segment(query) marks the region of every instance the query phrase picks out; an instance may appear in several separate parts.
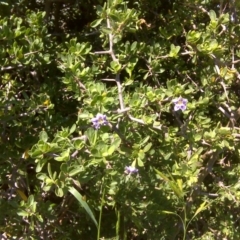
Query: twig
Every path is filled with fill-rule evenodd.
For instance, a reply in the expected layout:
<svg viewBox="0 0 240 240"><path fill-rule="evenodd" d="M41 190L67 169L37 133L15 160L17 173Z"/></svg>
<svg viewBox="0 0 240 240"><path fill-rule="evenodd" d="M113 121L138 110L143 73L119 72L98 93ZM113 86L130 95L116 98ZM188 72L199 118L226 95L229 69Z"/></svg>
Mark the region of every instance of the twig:
<svg viewBox="0 0 240 240"><path fill-rule="evenodd" d="M82 136L73 138L72 140L74 141L78 140L82 140L86 142L87 140L87 136L85 135Z"/></svg>
<svg viewBox="0 0 240 240"><path fill-rule="evenodd" d="M105 81L109 81L110 82L111 81L115 82L117 80L113 79L109 79L105 78L100 80Z"/></svg>
<svg viewBox="0 0 240 240"><path fill-rule="evenodd" d="M106 51L96 51L95 54L110 54L110 50Z"/></svg>
<svg viewBox="0 0 240 240"><path fill-rule="evenodd" d="M41 51L42 50L38 50L36 51L35 51L24 54L24 58L25 57L29 55L37 53Z"/></svg>
<svg viewBox="0 0 240 240"><path fill-rule="evenodd" d="M219 195L220 194L214 193L209 193L203 192L199 192L200 195L205 195L209 197L218 197Z"/></svg>
<svg viewBox="0 0 240 240"><path fill-rule="evenodd" d="M240 62L240 60L236 60L231 63L235 64Z"/></svg>
<svg viewBox="0 0 240 240"><path fill-rule="evenodd" d="M120 109L117 110L117 113L124 113L129 111L130 109L129 107L125 108L123 97L123 93L122 88L120 77L120 73L119 71L116 75L115 79L111 79L105 78L101 80L106 81L115 81L117 85L118 93L118 97L119 101ZM115 36L111 33L108 34L109 40L109 50L103 51L96 51L95 54L110 54L112 60L118 63L119 63L119 59L116 56L113 49L113 38ZM146 123L141 119L136 118L127 113L127 115L129 118L131 120L143 125L146 125ZM115 127L111 125L111 126L117 133L122 139L123 137L119 132L116 125L116 127ZM112 29L110 21L108 17L107 18L107 28ZM160 130L163 128L158 126L157 126L153 126L151 127ZM163 58L167 57L168 56L163 56Z"/></svg>
<svg viewBox="0 0 240 240"><path fill-rule="evenodd" d="M192 55L196 53L192 51L187 51L185 52L180 53L180 55L184 55L182 56L187 55Z"/></svg>
<svg viewBox="0 0 240 240"><path fill-rule="evenodd" d="M22 64L18 64L20 65L12 66L1 67L0 71L2 72L5 71L12 70L17 68L21 68L24 66Z"/></svg>
<svg viewBox="0 0 240 240"><path fill-rule="evenodd" d="M111 33L108 34L109 38L109 50L105 51L98 51L94 53L97 54L110 54L112 60L118 63L119 63L119 61L115 54L113 50L113 34ZM121 110L123 110L125 109L124 104L122 93L122 87L120 79L120 73L117 73L116 76L115 80L117 85L118 91L118 95L120 107ZM111 26L109 18L107 18L107 26L110 30L111 28ZM108 81L111 79L102 79Z"/></svg>
<svg viewBox="0 0 240 240"><path fill-rule="evenodd" d="M194 82L190 76L186 73L187 78L191 80L190 81L194 84L196 88L199 88L197 84L197 83ZM200 87L200 91L203 92L205 92L201 89Z"/></svg>
<svg viewBox="0 0 240 240"><path fill-rule="evenodd" d="M75 80L77 83L80 89L83 89L85 92L87 90L84 84L77 78L75 78Z"/></svg>
<svg viewBox="0 0 240 240"><path fill-rule="evenodd" d="M229 99L226 91L226 87L224 83L221 81L220 83L224 90L226 97L226 98L229 103Z"/></svg>
<svg viewBox="0 0 240 240"><path fill-rule="evenodd" d="M121 110L125 109L124 104L122 93L122 88L120 80L120 74L117 74L116 77L116 81L118 90L118 94L119 98L120 108Z"/></svg>
<svg viewBox="0 0 240 240"><path fill-rule="evenodd" d="M225 108L224 110L221 106L217 108L226 116L230 119L231 119L231 115L225 111Z"/></svg>
<svg viewBox="0 0 240 240"><path fill-rule="evenodd" d="M143 120L132 117L129 113L128 116L131 120L139 123L145 125L145 122Z"/></svg>
<svg viewBox="0 0 240 240"><path fill-rule="evenodd" d="M130 110L130 107L127 107L127 108L120 110L122 109L119 109L115 111L112 112L115 113L119 114L124 113Z"/></svg>
<svg viewBox="0 0 240 240"><path fill-rule="evenodd" d="M79 150L75 150L77 151L73 151L75 152L71 154L71 158L75 158L79 152Z"/></svg>

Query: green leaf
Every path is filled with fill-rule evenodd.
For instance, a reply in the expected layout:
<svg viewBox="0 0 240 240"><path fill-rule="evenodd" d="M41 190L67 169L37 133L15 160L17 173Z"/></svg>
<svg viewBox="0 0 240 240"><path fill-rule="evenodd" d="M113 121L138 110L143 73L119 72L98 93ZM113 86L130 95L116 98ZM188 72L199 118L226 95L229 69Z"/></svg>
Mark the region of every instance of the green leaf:
<svg viewBox="0 0 240 240"><path fill-rule="evenodd" d="M206 208L207 201L204 201L196 211L192 218L193 220L196 216L197 215L201 212L205 210Z"/></svg>
<svg viewBox="0 0 240 240"><path fill-rule="evenodd" d="M121 139L120 138L116 138L112 143L112 147L113 145L115 149L118 149L121 143Z"/></svg>
<svg viewBox="0 0 240 240"><path fill-rule="evenodd" d="M101 31L106 34L111 34L112 33L112 29L111 28L103 27L102 26Z"/></svg>
<svg viewBox="0 0 240 240"><path fill-rule="evenodd" d="M77 175L78 173L83 171L83 167L81 166L77 166L77 167L70 171L68 174L70 177Z"/></svg>
<svg viewBox="0 0 240 240"><path fill-rule="evenodd" d="M134 51L135 50L137 46L137 42L136 41L132 43L131 47L131 51Z"/></svg>
<svg viewBox="0 0 240 240"><path fill-rule="evenodd" d="M179 215L176 213L169 211L164 210L160 212L166 214L174 215L180 218L181 221L185 229L185 224L183 220L180 215Z"/></svg>
<svg viewBox="0 0 240 240"><path fill-rule="evenodd" d="M68 165L66 163L62 163L60 167L61 171L65 174L67 174L68 170Z"/></svg>
<svg viewBox="0 0 240 240"><path fill-rule="evenodd" d="M55 189L55 192L56 196L61 197L63 197L64 193L63 194L63 189L58 187Z"/></svg>
<svg viewBox="0 0 240 240"><path fill-rule="evenodd" d="M93 213L86 202L87 201L84 201L81 194L73 187L69 187L68 189L71 194L75 197L84 209L85 209L89 216L93 221L97 228L98 228L98 225Z"/></svg>
<svg viewBox="0 0 240 240"><path fill-rule="evenodd" d="M88 119L89 117L89 113L79 113L78 116L79 119Z"/></svg>
<svg viewBox="0 0 240 240"><path fill-rule="evenodd" d="M40 180L43 181L47 178L47 175L44 173L37 173L36 177Z"/></svg>
<svg viewBox="0 0 240 240"><path fill-rule="evenodd" d="M43 132L40 132L39 136L40 140L44 141L42 142L47 142L48 138L48 136L46 132L45 131L41 131Z"/></svg>
<svg viewBox="0 0 240 240"><path fill-rule="evenodd" d="M32 195L31 194L28 198L27 204L30 206L34 204L34 196Z"/></svg>
<svg viewBox="0 0 240 240"><path fill-rule="evenodd" d="M177 57L178 53L180 49L180 46L176 46L172 44L171 45L171 49L169 55L171 57Z"/></svg>
<svg viewBox="0 0 240 240"><path fill-rule="evenodd" d="M40 172L45 164L46 164L47 160L48 159L40 159L37 164L36 171L36 172Z"/></svg>
<svg viewBox="0 0 240 240"><path fill-rule="evenodd" d="M216 21L217 19L215 11L211 10L209 12L209 16L211 20L212 21Z"/></svg>
<svg viewBox="0 0 240 240"><path fill-rule="evenodd" d="M94 146L96 143L97 135L97 131L92 128L88 128L86 132L86 135L88 139L91 146Z"/></svg>
<svg viewBox="0 0 240 240"><path fill-rule="evenodd" d="M29 216L29 213L26 211L23 210L19 211L16 213L20 216L27 217Z"/></svg>
<svg viewBox="0 0 240 240"><path fill-rule="evenodd" d="M76 124L72 125L72 126L69 133L72 134L76 129Z"/></svg>
<svg viewBox="0 0 240 240"><path fill-rule="evenodd" d="M147 143L150 138L150 136L147 136L141 143L141 147L143 144L144 146L146 142Z"/></svg>
<svg viewBox="0 0 240 240"><path fill-rule="evenodd" d="M163 155L164 159L166 160L170 159L171 155L172 157L172 152L170 152L168 153Z"/></svg>
<svg viewBox="0 0 240 240"><path fill-rule="evenodd" d="M53 158L57 161L68 161L70 158L70 149L65 150L67 151L63 151L59 157L58 157Z"/></svg>
<svg viewBox="0 0 240 240"><path fill-rule="evenodd" d="M189 31L187 35L187 42L191 43L192 44L196 44L200 39L202 34L201 32L197 32L193 30L194 31Z"/></svg>
<svg viewBox="0 0 240 240"><path fill-rule="evenodd" d="M217 133L223 136L227 136L231 134L232 131L231 128L227 127L219 127L221 128L217 129Z"/></svg>
<svg viewBox="0 0 240 240"><path fill-rule="evenodd" d="M35 147L33 147L33 149L29 151L29 155L33 158L37 158L37 157L41 158L43 156L43 152L39 149Z"/></svg>
<svg viewBox="0 0 240 240"><path fill-rule="evenodd" d="M145 157L145 152L143 150L139 150L138 153L138 158L140 159L144 159Z"/></svg>
<svg viewBox="0 0 240 240"><path fill-rule="evenodd" d="M159 171L155 169L155 170L159 176L165 180L169 185L172 190L178 198L182 198L183 196L183 192L181 188L181 184L180 187L178 182L177 184L174 180L170 180L169 178Z"/></svg>
<svg viewBox="0 0 240 240"><path fill-rule="evenodd" d="M118 73L121 68L121 64L119 62L115 61L111 61L110 64L111 67L114 71L115 72L117 73L117 71Z"/></svg>
<svg viewBox="0 0 240 240"><path fill-rule="evenodd" d="M111 156L115 150L115 146L113 145L109 147L107 151L108 156Z"/></svg>
<svg viewBox="0 0 240 240"><path fill-rule="evenodd" d="M139 158L137 160L137 164L139 167L143 167L144 165L143 161Z"/></svg>
<svg viewBox="0 0 240 240"><path fill-rule="evenodd" d="M103 19L101 18L102 19L98 19L94 21L89 25L93 28L94 28L101 24L101 23Z"/></svg>
<svg viewBox="0 0 240 240"><path fill-rule="evenodd" d="M48 167L47 165L49 176L50 178L54 178L53 177L51 169L51 165L52 164L48 163Z"/></svg>
<svg viewBox="0 0 240 240"><path fill-rule="evenodd" d="M165 214L178 215L176 213L169 211L168 211L162 210L164 211L160 211Z"/></svg>
<svg viewBox="0 0 240 240"><path fill-rule="evenodd" d="M152 147L152 143L151 142L149 143L145 146L143 150L144 152L148 152L151 148Z"/></svg>

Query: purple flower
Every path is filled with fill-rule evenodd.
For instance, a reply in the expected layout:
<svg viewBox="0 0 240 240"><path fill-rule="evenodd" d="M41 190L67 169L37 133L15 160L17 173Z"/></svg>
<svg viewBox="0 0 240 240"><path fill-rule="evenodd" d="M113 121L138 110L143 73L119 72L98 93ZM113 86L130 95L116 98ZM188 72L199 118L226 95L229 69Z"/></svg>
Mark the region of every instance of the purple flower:
<svg viewBox="0 0 240 240"><path fill-rule="evenodd" d="M175 104L174 109L174 111L178 111L180 108L182 111L186 110L187 106L187 104L188 100L181 97L173 99L173 101L171 101Z"/></svg>
<svg viewBox="0 0 240 240"><path fill-rule="evenodd" d="M108 121L107 120L106 115L104 115L99 113L95 116L97 117L92 118L91 121L92 122L95 129L99 129L102 125L108 125Z"/></svg>
<svg viewBox="0 0 240 240"><path fill-rule="evenodd" d="M127 166L126 168L125 166L125 173L128 174L137 173L138 172L138 168L137 170L136 168L131 166Z"/></svg>

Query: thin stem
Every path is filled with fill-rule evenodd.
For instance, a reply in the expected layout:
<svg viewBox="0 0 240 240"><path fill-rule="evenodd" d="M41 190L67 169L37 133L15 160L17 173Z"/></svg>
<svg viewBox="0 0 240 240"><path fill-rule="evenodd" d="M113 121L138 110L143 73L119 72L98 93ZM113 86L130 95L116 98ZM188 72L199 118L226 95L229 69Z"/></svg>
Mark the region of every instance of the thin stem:
<svg viewBox="0 0 240 240"><path fill-rule="evenodd" d="M132 117L129 113L128 116L131 120L139 123L145 125L145 122L141 119L139 119Z"/></svg>
<svg viewBox="0 0 240 240"><path fill-rule="evenodd" d="M117 217L116 230L116 234L117 240L121 239L120 238L120 222L121 214L120 210L117 210Z"/></svg>
<svg viewBox="0 0 240 240"><path fill-rule="evenodd" d="M101 201L100 212L99 216L98 225L97 240L101 239L100 238L101 225L102 217L102 213L104 202L105 191L104 182L104 178L102 183L101 190L102 194Z"/></svg>
<svg viewBox="0 0 240 240"><path fill-rule="evenodd" d="M186 238L186 232L187 228L186 223L186 208L184 208L184 216L183 227L183 231L184 233L183 240L187 239Z"/></svg>
<svg viewBox="0 0 240 240"><path fill-rule="evenodd" d="M120 80L120 74L117 74L116 77L116 82L118 90L118 94L120 106L120 109L123 110L125 109L124 104L124 102L122 92L122 88Z"/></svg>
<svg viewBox="0 0 240 240"><path fill-rule="evenodd" d="M105 51L98 51L94 53L97 54L110 54L111 57L113 61L119 63L119 61L115 54L113 50L113 41L114 35L111 33L108 34L109 38L109 50ZM114 82L115 80L117 85L118 91L118 99L119 97L120 110L124 110L125 109L123 97L122 92L122 87L120 79L120 73L117 73ZM111 28L111 26L109 18L107 18L107 26L110 30ZM110 80L108 79L103 79L106 80Z"/></svg>

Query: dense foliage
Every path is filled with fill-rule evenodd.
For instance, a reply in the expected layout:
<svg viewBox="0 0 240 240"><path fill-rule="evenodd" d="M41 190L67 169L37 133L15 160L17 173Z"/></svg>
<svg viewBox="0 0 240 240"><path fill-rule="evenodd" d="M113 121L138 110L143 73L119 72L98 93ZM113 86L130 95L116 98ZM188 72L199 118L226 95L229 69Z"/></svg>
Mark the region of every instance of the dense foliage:
<svg viewBox="0 0 240 240"><path fill-rule="evenodd" d="M0 163L0 238L5 239L162 239L240 239L240 143L239 120L240 114L240 75L238 71L240 62L240 37L240 3L236 0L142 0L135 1L113 0L88 0L82 1L68 0L2 0L0 4L0 124L1 128Z"/></svg>

